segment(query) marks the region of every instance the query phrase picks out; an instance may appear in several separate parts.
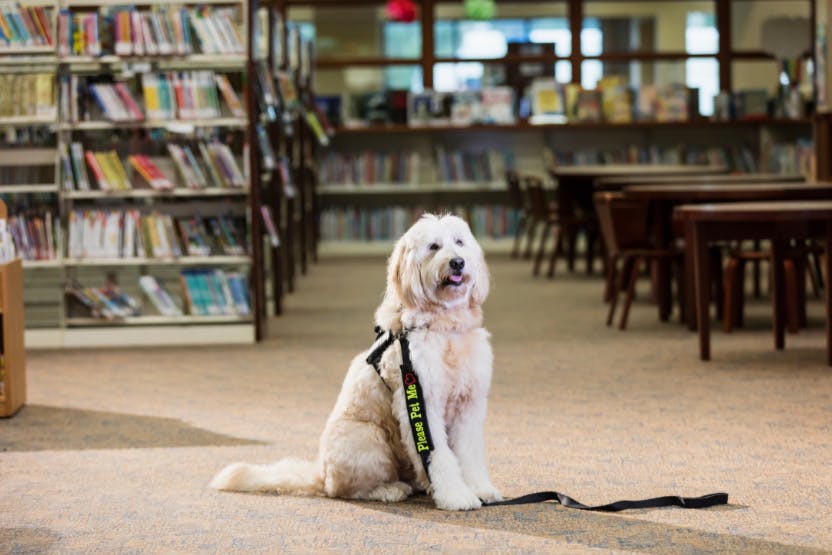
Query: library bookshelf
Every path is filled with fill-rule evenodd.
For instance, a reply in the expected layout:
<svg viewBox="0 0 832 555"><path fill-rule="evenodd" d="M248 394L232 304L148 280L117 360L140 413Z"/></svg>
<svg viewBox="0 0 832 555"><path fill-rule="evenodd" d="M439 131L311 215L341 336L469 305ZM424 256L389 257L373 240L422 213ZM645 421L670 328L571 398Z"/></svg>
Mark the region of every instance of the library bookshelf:
<svg viewBox="0 0 832 555"><path fill-rule="evenodd" d="M755 63L767 71L779 64L776 54L765 50L766 44L752 44L736 23L758 4L774 5L769 2L719 0L689 6L688 10L707 14L717 38L712 51L689 52L685 44L684 22L674 21L681 33L654 32L669 19L650 15L662 9L684 19L684 3L648 2L627 4L613 1L567 0L545 3L497 1L493 20L503 20L507 43L518 41L524 47L489 56L472 51L452 51L450 35L461 35L463 25L497 30L491 21L467 22L462 6L436 0L422 1L415 22L389 24L382 1L353 0L336 3L326 0L281 0L291 18L314 25L320 48L316 61L316 76L326 75L318 89L324 95L339 95L341 90L353 86L357 97L368 93L448 89L437 76L449 66L475 64L503 70L490 73L491 82L482 78L482 87L498 85L514 88L516 95L529 83L511 80L519 67L547 76L559 66L569 66L568 77L558 76L561 85L579 85L594 63L617 74L626 65L629 78L638 73L644 83L658 84L662 79L653 80L658 66L710 60L718 77L718 90L730 95L744 86L738 85ZM323 239L338 242L345 238L339 229L373 227L373 219L390 219L391 211L413 213L432 207L469 210L486 202L485 192L500 185L502 178L471 179L443 179L438 169L444 162L434 154L437 147L456 151L491 149L512 150L516 170L547 177L552 164L584 163L576 158L566 162L557 155L589 150L599 144L608 153L634 146L645 150L658 144L688 142L729 148L740 143L748 152L737 157L737 170L769 172L782 152L781 145L810 139L812 126L808 117L761 117L756 113L754 119L737 116L727 120L688 116L687 121L633 121L625 123L577 122L535 125L518 116L517 123L495 125L432 123L419 127L389 123L402 118L387 117L388 123L369 123L352 116L353 126L338 127L330 149L318 154L324 162L329 154L352 156L366 152L373 154L402 150L419 152L418 176L393 183L383 179L330 179L329 175L319 174L317 193ZM538 23L554 32L553 19L559 19L557 44L522 43L518 28ZM602 51L592 52L585 38L593 24L605 25ZM815 2L799 0L785 8L805 11L814 37ZM432 191L458 188L453 205L442 204ZM361 233L358 240L377 239L384 241L403 230L394 227L379 234ZM391 86L386 75L397 71L410 75ZM351 99L341 96L340 113L352 110ZM809 36L810 47L801 55L804 60L814 57ZM632 20L639 29L621 27ZM666 163L687 162L683 159L662 160ZM644 38L653 30L653 44ZM408 26L413 36L403 34Z"/></svg>
<svg viewBox="0 0 832 555"><path fill-rule="evenodd" d="M44 7L50 15L51 46L0 48L0 77L49 73L51 104L44 113L0 113L0 129L5 129L10 144L0 147L0 196L9 202L13 214L49 225L48 244L20 264L27 285L21 297L27 306L26 346L35 347L250 343L263 338L265 299L259 282L262 243L258 218L262 174L251 170L253 129L251 83L251 14L248 0L142 0L126 2L114 0L24 0L21 5ZM188 53L109 52L107 43L96 53L66 50L59 14L90 19L103 26L107 16L124 11L197 17L204 17L229 18L239 38L237 48L208 52L193 22ZM231 223L221 231L226 239L230 229L243 251L212 250L211 254L187 252L183 241L181 252L118 252L115 256L75 252L69 223L73 215L129 213L143 219L162 214L175 223L194 214ZM174 107L174 116L150 117L143 79L148 73L173 78L200 71L225 78L240 101L240 109L235 111L221 90L213 90L215 112L184 115L181 105ZM145 296L141 314L110 319L85 315L64 291L65 284L76 282L92 285L115 283L132 298L143 298L135 282L143 275L153 276L167 286L183 314L158 314ZM205 271L241 275L247 284L248 310L228 313L196 314L182 275ZM199 160L210 186L195 189L179 171L165 147L168 143L191 145L198 155L198 145L225 144L228 154L210 151L215 166L235 165L245 180L244 186L229 186L224 173L214 182L209 158ZM86 176L89 186L80 188L71 156L65 156L73 145L80 145L82 155L113 149L127 173L128 187L105 190L97 173ZM93 83L124 83L143 113L133 119L114 118L90 95ZM131 168L128 159L139 154L146 156L172 183L172 188L158 189L141 182L139 167ZM80 163L88 172L93 170L85 156ZM174 291L181 284L181 299ZM73 95L84 86L83 94Z"/></svg>

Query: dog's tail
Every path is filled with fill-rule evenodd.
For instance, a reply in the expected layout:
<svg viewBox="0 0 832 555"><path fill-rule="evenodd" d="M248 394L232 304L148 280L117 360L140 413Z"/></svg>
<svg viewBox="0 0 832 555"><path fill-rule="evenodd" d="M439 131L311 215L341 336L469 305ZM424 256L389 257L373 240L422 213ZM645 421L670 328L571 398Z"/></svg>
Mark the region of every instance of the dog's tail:
<svg viewBox="0 0 832 555"><path fill-rule="evenodd" d="M250 492L273 492L298 495L323 495L323 480L318 464L314 462L295 458L285 458L275 463L267 465L258 465L243 463L235 463L226 467L217 474L210 483L210 487L220 490Z"/></svg>

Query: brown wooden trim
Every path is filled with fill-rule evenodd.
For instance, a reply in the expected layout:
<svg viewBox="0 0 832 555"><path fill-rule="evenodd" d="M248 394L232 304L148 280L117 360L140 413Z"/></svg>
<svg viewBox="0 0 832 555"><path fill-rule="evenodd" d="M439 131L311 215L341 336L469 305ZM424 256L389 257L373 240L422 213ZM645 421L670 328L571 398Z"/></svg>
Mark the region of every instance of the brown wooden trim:
<svg viewBox="0 0 832 555"><path fill-rule="evenodd" d="M732 89L732 77L731 56L732 50L731 43L732 39L731 30L731 11L730 0L715 0L716 25L719 36L717 57L719 65L719 87L721 91L726 91L730 92Z"/></svg>
<svg viewBox="0 0 832 555"><path fill-rule="evenodd" d="M460 63L475 62L487 64L501 64L512 63L516 64L523 63L544 63L549 62L554 63L558 61L571 61L571 56L559 56L551 54L530 55L516 54L509 54L503 57L497 58L469 58L447 57L439 57L434 59L434 63Z"/></svg>
<svg viewBox="0 0 832 555"><path fill-rule="evenodd" d="M706 54L693 54L685 52L672 51L666 52L609 52L594 56L581 56L581 60L622 61L658 61L667 60L706 59L712 59L717 58L718 54L717 52Z"/></svg>
<svg viewBox="0 0 832 555"><path fill-rule="evenodd" d="M320 69L341 68L355 66L386 66L409 65L417 66L425 64L423 58L395 58L373 57L357 57L340 59L334 58L318 58L316 61L316 67Z"/></svg>
<svg viewBox="0 0 832 555"><path fill-rule="evenodd" d="M421 62L423 82L424 89L433 89L433 71L435 62L434 11L434 0L422 0L421 8L422 57Z"/></svg>
<svg viewBox="0 0 832 555"><path fill-rule="evenodd" d="M255 79L256 69L253 55L254 49L253 32L259 5L258 0L251 0L249 4L248 19L247 48L248 56L246 68L248 77L245 90L246 108L250 119L245 133L248 146L248 156L250 184L249 204L251 213L250 226L252 267L249 275L255 331L255 341L261 341L266 335L265 300L263 270L262 235L260 224L260 191L261 185L260 156L254 122L259 120L257 99L253 84Z"/></svg>
<svg viewBox="0 0 832 555"><path fill-rule="evenodd" d="M684 122L663 122L649 121L614 124L610 123L598 122L532 125L524 122L508 125L480 125L458 126L444 125L440 126L412 127L404 125L383 125L357 128L343 127L336 129L336 135L379 134L423 134L437 132L505 132L539 130L544 131L560 129L569 130L589 129L594 130L606 130L639 128L648 129L675 128L707 128L781 126L811 126L811 119L798 119L794 120L782 119L738 120L711 120L703 118Z"/></svg>
<svg viewBox="0 0 832 555"><path fill-rule="evenodd" d="M572 77L571 82L581 84L582 70L581 63L582 59L581 48L581 34L583 19L583 4L582 0L569 0L569 6L568 15L571 38L571 46L570 59L572 63L571 72Z"/></svg>

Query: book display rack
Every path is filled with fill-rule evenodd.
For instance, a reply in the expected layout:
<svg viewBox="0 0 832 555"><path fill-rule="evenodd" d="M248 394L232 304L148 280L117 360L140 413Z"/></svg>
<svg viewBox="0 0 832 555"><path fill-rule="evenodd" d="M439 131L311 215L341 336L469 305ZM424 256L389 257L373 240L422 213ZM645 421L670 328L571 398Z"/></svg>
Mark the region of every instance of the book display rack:
<svg viewBox="0 0 832 555"><path fill-rule="evenodd" d="M813 148L811 142L812 75L807 76L813 54L809 34L805 53L786 61L764 40L751 37L766 19L800 14L814 30L814 2L803 0L777 5L765 1L663 2L628 3L594 0L565 0L542 5L529 2L497 2L493 21L467 20L462 4L433 0L421 1L415 22L391 22L382 2L309 0L287 0L287 18L312 27L316 38L316 89L320 108L337 129L330 147L320 152L318 197L321 239L394 239L420 210L450 209L465 212L479 235L510 235L513 223L502 173L507 168L543 176L551 166L593 163L709 163L729 166L735 172L808 173ZM696 70L714 81L710 85L685 82ZM480 32L476 48L465 48L472 28ZM791 89L781 87L780 69L790 76ZM504 52L489 46L507 41ZM450 78L457 78L457 90L447 87ZM714 105L701 116L703 101ZM584 79L598 71L598 83ZM748 26L737 24L748 17Z"/></svg>
<svg viewBox="0 0 832 555"><path fill-rule="evenodd" d="M0 155L0 194L11 206L9 228L26 271L27 339L28 346L71 346L253 342L264 334L265 302L261 278L262 254L259 213L261 182L255 120L249 114L256 99L250 82L253 71L250 4L244 0L171 1L61 0L52 3L36 0L15 4L14 35L0 22L0 124L4 132Z"/></svg>

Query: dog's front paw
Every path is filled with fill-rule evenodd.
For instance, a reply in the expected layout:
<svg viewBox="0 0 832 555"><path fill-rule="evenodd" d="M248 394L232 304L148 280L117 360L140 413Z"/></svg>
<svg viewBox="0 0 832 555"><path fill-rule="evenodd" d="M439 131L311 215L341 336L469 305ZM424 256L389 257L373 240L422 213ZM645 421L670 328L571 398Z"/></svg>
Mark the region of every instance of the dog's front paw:
<svg viewBox="0 0 832 555"><path fill-rule="evenodd" d="M480 498L471 490L467 487L460 487L452 490L434 491L432 495L437 508L450 511L467 510L479 509L482 505Z"/></svg>
<svg viewBox="0 0 832 555"><path fill-rule="evenodd" d="M486 484L486 485L474 488L475 493L484 503L488 503L497 501L501 501L503 498L499 491L491 484Z"/></svg>

